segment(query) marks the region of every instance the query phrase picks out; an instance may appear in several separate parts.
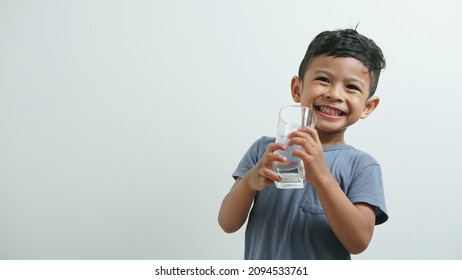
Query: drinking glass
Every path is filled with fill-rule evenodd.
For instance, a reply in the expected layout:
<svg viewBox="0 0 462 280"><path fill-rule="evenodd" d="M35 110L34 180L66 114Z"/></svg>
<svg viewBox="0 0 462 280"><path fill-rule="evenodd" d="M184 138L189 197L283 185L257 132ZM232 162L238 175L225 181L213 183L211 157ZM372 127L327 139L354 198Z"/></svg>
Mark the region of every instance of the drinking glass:
<svg viewBox="0 0 462 280"><path fill-rule="evenodd" d="M276 136L276 142L286 145L289 141L287 135L301 127L308 126L313 128L316 120L316 115L310 108L298 105L290 105L280 108ZM287 158L287 162L274 162L273 166L276 173L277 173L281 176L282 180L281 182L275 182L276 188L283 189L304 188L304 170L303 161L291 154L297 149L301 149L300 145L291 145L286 151L277 150L276 153L281 154Z"/></svg>

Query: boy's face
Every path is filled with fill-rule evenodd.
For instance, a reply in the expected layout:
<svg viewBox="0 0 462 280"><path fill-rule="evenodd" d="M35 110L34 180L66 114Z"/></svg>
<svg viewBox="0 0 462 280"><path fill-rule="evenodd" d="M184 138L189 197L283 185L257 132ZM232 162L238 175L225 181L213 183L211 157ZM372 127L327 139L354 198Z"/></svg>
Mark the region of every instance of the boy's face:
<svg viewBox="0 0 462 280"><path fill-rule="evenodd" d="M294 101L304 106L312 108L316 111L317 118L316 125L317 132L326 134L339 133L343 138L343 134L348 126L352 125L361 118L366 118L375 109L379 102L379 98L374 96L369 98L371 78L367 68L359 61L350 57L335 57L323 55L313 59L309 65L302 80L297 77L292 78L291 88Z"/></svg>

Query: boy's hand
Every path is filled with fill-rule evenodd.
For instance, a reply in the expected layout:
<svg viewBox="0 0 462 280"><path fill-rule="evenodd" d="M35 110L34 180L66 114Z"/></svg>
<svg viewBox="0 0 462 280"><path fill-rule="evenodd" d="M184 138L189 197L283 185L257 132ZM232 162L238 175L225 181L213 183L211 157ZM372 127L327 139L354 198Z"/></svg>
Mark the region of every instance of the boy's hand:
<svg viewBox="0 0 462 280"><path fill-rule="evenodd" d="M324 160L323 147L316 130L314 128L306 127L302 127L295 131L289 134L288 137L290 140L288 144L289 146L294 145L298 145L303 149L294 151L293 155L300 158L304 162L305 174L305 178L308 182L314 186L315 186L324 178L328 178L325 176L329 176L330 172Z"/></svg>
<svg viewBox="0 0 462 280"><path fill-rule="evenodd" d="M286 162L287 160L285 157L279 154L275 153L275 151L280 150L285 150L288 148L284 145L279 143L271 143L257 164L252 168L243 176L242 180L245 180L247 185L253 190L262 190L264 187L272 184L276 181L281 181L282 179L273 169L273 161Z"/></svg>

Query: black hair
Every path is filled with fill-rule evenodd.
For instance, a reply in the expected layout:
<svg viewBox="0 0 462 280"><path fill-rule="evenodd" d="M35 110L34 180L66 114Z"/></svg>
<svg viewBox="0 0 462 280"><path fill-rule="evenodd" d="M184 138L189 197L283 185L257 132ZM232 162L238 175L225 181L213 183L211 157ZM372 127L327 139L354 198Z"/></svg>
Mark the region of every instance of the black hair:
<svg viewBox="0 0 462 280"><path fill-rule="evenodd" d="M351 57L356 59L364 64L368 68L371 79L370 96L373 96L376 90L380 76L381 70L385 68L386 63L381 49L376 45L374 41L360 34L355 29L340 29L342 30L328 31L324 31L317 35L309 45L304 57L299 68L299 78L303 80L303 77L309 65L313 59L319 56L324 55L336 57Z"/></svg>

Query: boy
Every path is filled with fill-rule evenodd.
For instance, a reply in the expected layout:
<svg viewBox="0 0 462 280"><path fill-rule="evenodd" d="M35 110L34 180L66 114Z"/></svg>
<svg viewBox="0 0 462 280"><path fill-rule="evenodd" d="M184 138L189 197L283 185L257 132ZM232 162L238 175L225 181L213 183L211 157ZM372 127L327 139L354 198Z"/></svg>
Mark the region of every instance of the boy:
<svg viewBox="0 0 462 280"><path fill-rule="evenodd" d="M273 162L288 160L274 151L288 149L284 145L276 143L274 138L262 137L252 145L242 159L233 175L236 180L230 191L224 198L218 217L219 224L226 233L236 232L248 219L245 237L245 259L351 259L351 254L359 254L367 248L372 238L374 226L385 222L387 218L380 166L371 156L346 144L344 138L345 130L360 119L365 119L375 110L380 100L374 95L381 71L386 65L381 49L371 40L351 29L321 32L310 44L300 66L298 75L291 79L291 93L294 101L314 110L317 116L315 128L303 127L289 135L289 145L299 145L304 149L293 154L303 160L305 169L305 188L284 190L275 188L274 182L282 179L272 169Z"/></svg>

